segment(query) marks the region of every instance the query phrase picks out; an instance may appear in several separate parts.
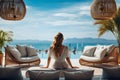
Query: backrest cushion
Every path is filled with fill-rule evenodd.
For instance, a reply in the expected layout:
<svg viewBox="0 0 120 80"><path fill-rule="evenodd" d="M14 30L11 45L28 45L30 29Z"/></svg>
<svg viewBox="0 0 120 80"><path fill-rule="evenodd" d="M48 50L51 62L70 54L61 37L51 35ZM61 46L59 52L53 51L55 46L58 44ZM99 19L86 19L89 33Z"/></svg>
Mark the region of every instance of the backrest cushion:
<svg viewBox="0 0 120 80"><path fill-rule="evenodd" d="M22 45L17 45L16 44L17 48L21 54L21 57L26 57L27 55L26 46Z"/></svg>
<svg viewBox="0 0 120 80"><path fill-rule="evenodd" d="M83 55L88 56L93 56L94 52L96 48L96 46L85 46L85 47L83 51Z"/></svg>
<svg viewBox="0 0 120 80"><path fill-rule="evenodd" d="M17 59L19 59L21 57L21 53L18 51L19 50L15 48L17 47L8 46L9 50L12 55L13 56Z"/></svg>
<svg viewBox="0 0 120 80"><path fill-rule="evenodd" d="M107 53L107 49L105 48L103 47L105 46L102 46L98 45L94 53L94 56L100 59L102 59L105 55Z"/></svg>
<svg viewBox="0 0 120 80"><path fill-rule="evenodd" d="M120 80L120 67L104 67L103 69L102 76L101 80Z"/></svg>
<svg viewBox="0 0 120 80"><path fill-rule="evenodd" d="M29 69L28 74L30 78L30 80L59 80L60 71L59 73L59 71L47 70L30 70Z"/></svg>
<svg viewBox="0 0 120 80"><path fill-rule="evenodd" d="M65 71L63 72L65 77L65 80L92 80L94 72L94 70L75 70L71 71Z"/></svg>
<svg viewBox="0 0 120 80"><path fill-rule="evenodd" d="M33 56L37 56L37 50L35 48L31 47L27 47L27 52L28 56L31 56L29 57Z"/></svg>
<svg viewBox="0 0 120 80"><path fill-rule="evenodd" d="M17 67L0 67L0 80L23 80L23 78L21 72L21 68Z"/></svg>
<svg viewBox="0 0 120 80"><path fill-rule="evenodd" d="M111 53L112 51L115 47L112 43L111 45L104 46L104 48L108 49L107 50L107 54Z"/></svg>

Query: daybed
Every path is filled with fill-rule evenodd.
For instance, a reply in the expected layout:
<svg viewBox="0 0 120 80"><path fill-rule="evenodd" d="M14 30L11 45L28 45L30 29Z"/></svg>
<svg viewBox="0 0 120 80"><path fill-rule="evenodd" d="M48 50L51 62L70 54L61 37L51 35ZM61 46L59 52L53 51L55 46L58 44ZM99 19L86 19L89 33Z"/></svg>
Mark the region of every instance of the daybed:
<svg viewBox="0 0 120 80"><path fill-rule="evenodd" d="M18 65L24 64L28 64L28 65L32 64L39 65L41 61L37 54L35 49L31 47L25 46L18 45L14 46L6 46L5 49L5 62L4 66L15 64L20 64Z"/></svg>
<svg viewBox="0 0 120 80"><path fill-rule="evenodd" d="M113 45L103 46L100 45L96 46L87 46L85 47L79 60L79 62L81 65L90 66L94 66L92 67L97 66L101 66L99 65L103 64L118 65L118 48Z"/></svg>
<svg viewBox="0 0 120 80"><path fill-rule="evenodd" d="M31 79L29 80L94 80L93 75L94 77L94 70L90 69L77 69L73 68L75 69L70 69L58 70L47 68L34 67L30 67L26 72L26 77L29 78Z"/></svg>

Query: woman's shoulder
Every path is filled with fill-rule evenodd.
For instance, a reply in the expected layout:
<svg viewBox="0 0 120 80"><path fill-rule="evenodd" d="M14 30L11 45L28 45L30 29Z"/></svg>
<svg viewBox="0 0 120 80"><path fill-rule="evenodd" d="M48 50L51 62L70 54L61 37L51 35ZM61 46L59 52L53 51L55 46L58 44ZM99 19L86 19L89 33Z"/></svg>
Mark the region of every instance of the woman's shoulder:
<svg viewBox="0 0 120 80"><path fill-rule="evenodd" d="M52 51L53 51L53 48L51 47L47 50Z"/></svg>
<svg viewBox="0 0 120 80"><path fill-rule="evenodd" d="M49 47L49 49L52 49L52 47Z"/></svg>
<svg viewBox="0 0 120 80"><path fill-rule="evenodd" d="M68 49L68 46L63 45L65 49Z"/></svg>

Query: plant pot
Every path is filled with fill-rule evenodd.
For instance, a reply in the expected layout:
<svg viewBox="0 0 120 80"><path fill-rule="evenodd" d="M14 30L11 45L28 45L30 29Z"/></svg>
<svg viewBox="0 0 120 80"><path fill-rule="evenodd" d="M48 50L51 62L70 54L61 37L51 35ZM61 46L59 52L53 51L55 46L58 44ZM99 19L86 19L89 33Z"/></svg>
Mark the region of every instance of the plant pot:
<svg viewBox="0 0 120 80"><path fill-rule="evenodd" d="M0 53L0 65L2 65L3 59L3 53Z"/></svg>

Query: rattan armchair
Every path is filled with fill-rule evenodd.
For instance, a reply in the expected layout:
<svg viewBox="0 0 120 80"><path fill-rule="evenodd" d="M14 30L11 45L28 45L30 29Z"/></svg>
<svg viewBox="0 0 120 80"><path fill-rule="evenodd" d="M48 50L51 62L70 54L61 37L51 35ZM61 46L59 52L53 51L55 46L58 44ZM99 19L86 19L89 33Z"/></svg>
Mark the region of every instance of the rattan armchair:
<svg viewBox="0 0 120 80"><path fill-rule="evenodd" d="M7 45L5 48L4 46L5 50L5 61L4 66L11 65L19 64L18 65L20 66L22 64L27 64L28 66L33 65L39 65L41 61L40 58L36 60L31 61L27 62L29 61L26 62L17 60L11 53Z"/></svg>
<svg viewBox="0 0 120 80"><path fill-rule="evenodd" d="M119 55L118 51L118 47L115 47L109 54L104 56L101 60L95 61L91 61L85 60L81 58L79 60L80 65L89 66L96 67L94 66L107 65L114 65L112 66L118 65L118 53Z"/></svg>

